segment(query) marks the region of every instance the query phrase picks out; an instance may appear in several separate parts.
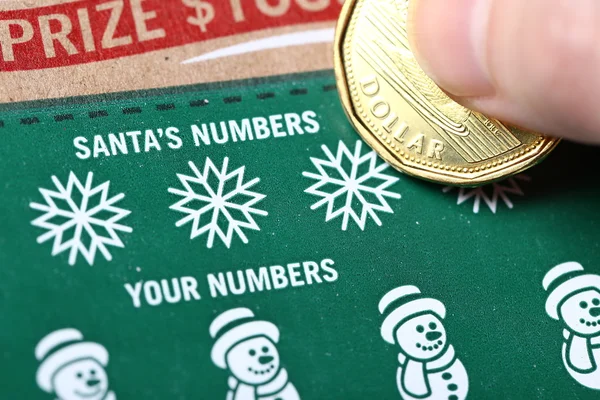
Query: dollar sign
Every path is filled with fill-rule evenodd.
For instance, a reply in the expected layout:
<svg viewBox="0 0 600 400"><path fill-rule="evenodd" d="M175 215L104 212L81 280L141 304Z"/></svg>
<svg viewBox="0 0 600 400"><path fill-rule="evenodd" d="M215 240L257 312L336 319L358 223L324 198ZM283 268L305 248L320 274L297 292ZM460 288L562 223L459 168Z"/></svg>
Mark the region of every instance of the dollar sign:
<svg viewBox="0 0 600 400"><path fill-rule="evenodd" d="M187 22L193 25L197 25L203 33L207 31L207 25L215 18L215 13L213 5L205 1L199 0L182 0L183 4L187 7L191 7L195 8L196 16L191 16L187 18Z"/></svg>

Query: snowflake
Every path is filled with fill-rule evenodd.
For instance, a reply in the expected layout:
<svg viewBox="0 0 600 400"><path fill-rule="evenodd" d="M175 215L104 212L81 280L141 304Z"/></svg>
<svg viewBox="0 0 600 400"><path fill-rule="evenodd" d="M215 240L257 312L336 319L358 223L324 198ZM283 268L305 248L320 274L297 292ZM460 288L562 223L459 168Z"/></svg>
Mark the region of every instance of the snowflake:
<svg viewBox="0 0 600 400"><path fill-rule="evenodd" d="M229 249L235 232L244 243L248 243L248 240L242 229L260 230L252 214L267 216L268 212L252 207L267 196L248 190L259 182L259 177L244 183L244 166L228 173L229 158L225 157L220 171L211 160L207 157L202 174L193 162L189 161L189 166L193 172L192 176L181 174L177 175L185 190L169 188L168 192L184 197L169 208L188 215L181 219L176 224L177 228L192 221L190 240L208 232L207 247L212 248L216 234Z"/></svg>
<svg viewBox="0 0 600 400"><path fill-rule="evenodd" d="M37 238L37 242L41 244L53 238L52 257L69 250L69 256L68 261L70 265L75 265L79 252L85 259L89 265L93 265L97 250L109 261L113 259L106 246L124 248L123 244L116 231L131 233L133 228L117 223L131 212L113 205L124 198L124 194L119 194L110 198L108 196L110 181L105 182L95 187L92 187L93 173L89 172L84 186L72 171L65 187L56 176L51 176L57 191L39 188L46 204L30 203L32 209L44 212L44 214L32 221L32 225L48 230Z"/></svg>
<svg viewBox="0 0 600 400"><path fill-rule="evenodd" d="M457 205L460 205L472 198L474 199L473 208L473 212L477 214L480 210L481 201L483 201L495 215L500 199L510 210L514 206L508 194L523 196L525 195L518 181L525 182L531 182L531 177L521 174L503 181L475 188L459 188ZM443 192L446 193L454 189L454 187L443 187Z"/></svg>
<svg viewBox="0 0 600 400"><path fill-rule="evenodd" d="M344 143L340 141L335 156L325 145L321 147L327 159L310 158L319 173L303 172L303 176L317 180L315 184L308 188L305 192L322 198L310 207L314 210L327 204L326 221L342 216L342 230L346 232L350 218L356 223L361 230L365 229L366 222L369 216L378 226L383 225L376 212L393 213L392 209L385 198L400 199L402 195L385 190L400 179L383 173L390 165L378 161L376 153L371 151L361 156L362 141L357 141L353 153L348 149Z"/></svg>

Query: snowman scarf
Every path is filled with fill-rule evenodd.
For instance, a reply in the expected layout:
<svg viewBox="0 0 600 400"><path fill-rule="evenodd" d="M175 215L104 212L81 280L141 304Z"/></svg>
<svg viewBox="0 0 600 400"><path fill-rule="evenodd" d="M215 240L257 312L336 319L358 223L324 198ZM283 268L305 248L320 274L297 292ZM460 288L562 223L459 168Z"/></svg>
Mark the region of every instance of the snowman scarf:
<svg viewBox="0 0 600 400"><path fill-rule="evenodd" d="M455 359L455 354L453 346L449 346L445 353L439 358L433 361L425 363L424 362L408 358L404 354L400 353L398 357L400 364L398 371L397 378L398 382L406 393L411 396L417 398L426 398L432 395L428 374L437 371L445 369L451 366Z"/></svg>
<svg viewBox="0 0 600 400"><path fill-rule="evenodd" d="M282 391L288 383L288 376L287 371L283 368L281 368L277 375L269 382L265 384L257 386L254 386L239 382L233 377L229 377L229 385L233 395L227 397L227 400L258 400L278 393Z"/></svg>
<svg viewBox="0 0 600 400"><path fill-rule="evenodd" d="M571 333L567 339L565 356L568 366L572 369L582 374L594 372L598 368L592 352L593 351L592 342L589 338L578 336Z"/></svg>
<svg viewBox="0 0 600 400"><path fill-rule="evenodd" d="M113 391L109 391L102 400L117 400L116 396ZM56 400L62 400L57 398Z"/></svg>

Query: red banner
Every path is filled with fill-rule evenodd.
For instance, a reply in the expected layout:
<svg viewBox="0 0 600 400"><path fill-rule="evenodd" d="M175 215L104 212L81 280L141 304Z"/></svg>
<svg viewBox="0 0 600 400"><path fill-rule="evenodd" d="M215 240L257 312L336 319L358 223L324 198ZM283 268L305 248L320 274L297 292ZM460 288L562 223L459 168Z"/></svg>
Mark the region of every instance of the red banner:
<svg viewBox="0 0 600 400"><path fill-rule="evenodd" d="M105 60L203 41L268 28L320 21L334 20L338 16L343 0L106 0L82 0L60 5L0 12L0 71L12 71L51 68Z"/></svg>

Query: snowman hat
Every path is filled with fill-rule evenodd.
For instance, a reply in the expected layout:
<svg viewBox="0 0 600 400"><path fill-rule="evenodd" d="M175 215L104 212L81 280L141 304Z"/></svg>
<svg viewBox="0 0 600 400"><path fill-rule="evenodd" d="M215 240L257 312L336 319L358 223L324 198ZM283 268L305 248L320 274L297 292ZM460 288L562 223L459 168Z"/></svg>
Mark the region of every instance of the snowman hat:
<svg viewBox="0 0 600 400"><path fill-rule="evenodd" d="M231 348L237 344L244 341L255 337L264 336L268 338L274 343L278 343L280 334L279 330L275 325L270 322L255 319L254 313L249 308L236 308L224 312L215 318L209 328L210 335L215 341L211 351L211 358L214 364L223 369L227 369L226 360L226 355Z"/></svg>
<svg viewBox="0 0 600 400"><path fill-rule="evenodd" d="M39 341L35 349L35 357L40 363L36 376L36 380L40 388L49 393L53 392L52 381L53 376L63 367L77 360L90 358L95 360L104 367L107 365L109 356L107 350L101 345L96 343L83 341L83 336L80 331L70 328L55 331L49 334Z"/></svg>
<svg viewBox="0 0 600 400"><path fill-rule="evenodd" d="M576 262L568 262L556 266L547 273L543 280L543 287L549 294L546 304L546 311L550 317L556 320L560 319L558 310L564 301L577 293L587 289L597 289L600 293L600 275L585 274L583 266Z"/></svg>
<svg viewBox="0 0 600 400"><path fill-rule="evenodd" d="M394 334L398 326L411 317L429 312L435 314L444 320L446 313L445 306L439 300L423 297L418 287L406 285L393 289L384 296L379 303L379 311L382 315L387 313L381 328L381 334L384 340L391 344L395 344Z"/></svg>

